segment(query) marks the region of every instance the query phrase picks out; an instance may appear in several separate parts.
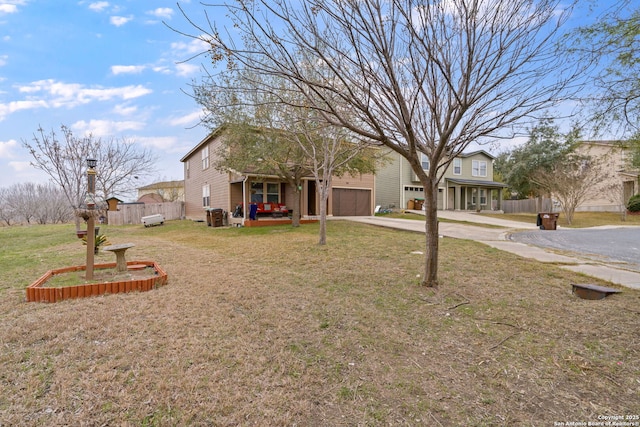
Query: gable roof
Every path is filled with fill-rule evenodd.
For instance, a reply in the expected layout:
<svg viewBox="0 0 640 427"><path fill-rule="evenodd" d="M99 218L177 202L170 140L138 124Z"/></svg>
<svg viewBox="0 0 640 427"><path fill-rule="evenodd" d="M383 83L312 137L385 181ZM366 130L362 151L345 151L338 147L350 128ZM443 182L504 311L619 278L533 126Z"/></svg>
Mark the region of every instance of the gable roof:
<svg viewBox="0 0 640 427"><path fill-rule="evenodd" d="M210 134L206 136L194 147L186 154L179 160L182 162L184 162L196 152L200 150L203 146L221 134L227 127L226 125L222 125L215 129Z"/></svg>
<svg viewBox="0 0 640 427"><path fill-rule="evenodd" d="M465 158L474 156L480 154L482 154L491 159L496 159L496 157L484 150L478 150L473 152L465 153L459 153L457 157Z"/></svg>

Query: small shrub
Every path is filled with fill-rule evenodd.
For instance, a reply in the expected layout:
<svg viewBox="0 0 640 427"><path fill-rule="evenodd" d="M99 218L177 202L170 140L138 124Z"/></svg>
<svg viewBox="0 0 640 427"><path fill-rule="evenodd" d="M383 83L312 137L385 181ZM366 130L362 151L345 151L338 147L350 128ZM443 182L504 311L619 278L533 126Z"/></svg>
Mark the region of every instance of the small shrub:
<svg viewBox="0 0 640 427"><path fill-rule="evenodd" d="M630 198L627 204L627 209L631 212L640 212L640 194L636 194Z"/></svg>

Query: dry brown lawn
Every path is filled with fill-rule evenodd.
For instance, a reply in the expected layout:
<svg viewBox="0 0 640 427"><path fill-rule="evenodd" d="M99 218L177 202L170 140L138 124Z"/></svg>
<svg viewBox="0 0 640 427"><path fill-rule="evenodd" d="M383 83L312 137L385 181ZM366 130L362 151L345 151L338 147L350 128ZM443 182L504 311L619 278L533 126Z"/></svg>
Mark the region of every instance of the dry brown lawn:
<svg viewBox="0 0 640 427"><path fill-rule="evenodd" d="M104 227L112 243L134 242L127 259L156 259L169 274L169 285L149 292L113 295L53 303L25 303L25 287L48 269L82 263L83 250L69 226L30 227L27 249L6 246L18 238L6 228L0 229L0 377L0 425L265 426L352 426L385 425L471 426L553 426L561 422L596 422L599 416L640 414L640 292L629 290L600 301L581 300L572 295L570 283L598 281L468 241L441 239L439 289L419 287L424 257L411 253L424 247L423 235L340 221L330 221L327 247L317 246L317 225L261 229L211 228L184 220L145 230L142 226ZM112 254L99 254L98 261L111 261Z"/></svg>

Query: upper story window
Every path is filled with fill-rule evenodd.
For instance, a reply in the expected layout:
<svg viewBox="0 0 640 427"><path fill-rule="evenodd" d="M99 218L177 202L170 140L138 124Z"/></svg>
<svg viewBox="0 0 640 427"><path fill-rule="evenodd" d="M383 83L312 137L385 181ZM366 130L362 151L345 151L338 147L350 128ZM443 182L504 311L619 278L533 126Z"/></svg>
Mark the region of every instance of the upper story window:
<svg viewBox="0 0 640 427"><path fill-rule="evenodd" d="M454 158L453 161L453 174L456 175L461 175L462 173L462 159L458 158Z"/></svg>
<svg viewBox="0 0 640 427"><path fill-rule="evenodd" d="M206 146L202 149L201 153L202 159L202 168L203 170L208 169L209 165L209 148L210 147Z"/></svg>
<svg viewBox="0 0 640 427"><path fill-rule="evenodd" d="M185 178L190 178L190 162L191 161L187 160L185 162Z"/></svg>
<svg viewBox="0 0 640 427"><path fill-rule="evenodd" d="M472 163L472 176L485 177L487 176L487 162L485 161L473 160Z"/></svg>
<svg viewBox="0 0 640 427"><path fill-rule="evenodd" d="M422 169L425 170L429 170L430 166L430 162L428 157L423 153L421 153L421 159Z"/></svg>

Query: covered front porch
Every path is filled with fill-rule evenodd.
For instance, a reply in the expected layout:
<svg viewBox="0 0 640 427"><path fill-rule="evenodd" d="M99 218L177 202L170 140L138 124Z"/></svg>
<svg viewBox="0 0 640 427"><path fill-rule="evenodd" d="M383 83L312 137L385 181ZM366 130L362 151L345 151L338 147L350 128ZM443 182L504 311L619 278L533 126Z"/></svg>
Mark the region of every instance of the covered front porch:
<svg viewBox="0 0 640 427"><path fill-rule="evenodd" d="M483 181L463 179L453 179L449 178L445 180L446 196L443 201L443 209L448 210L462 210L481 211L485 210L494 211L502 211L502 190L508 186L503 183L492 181Z"/></svg>

